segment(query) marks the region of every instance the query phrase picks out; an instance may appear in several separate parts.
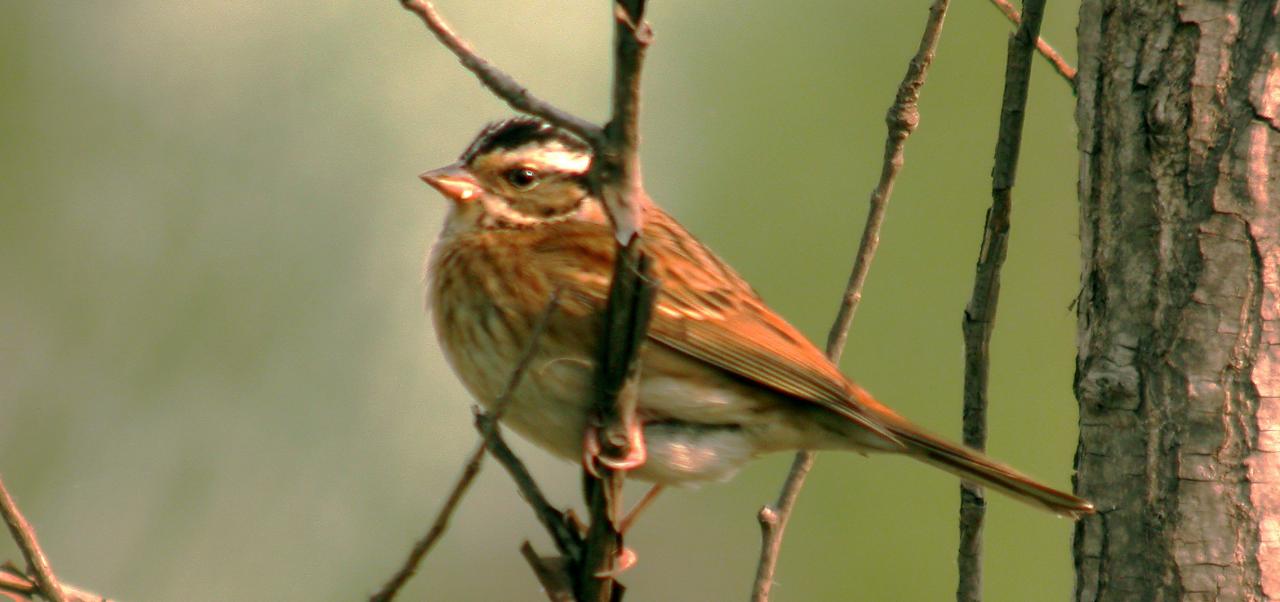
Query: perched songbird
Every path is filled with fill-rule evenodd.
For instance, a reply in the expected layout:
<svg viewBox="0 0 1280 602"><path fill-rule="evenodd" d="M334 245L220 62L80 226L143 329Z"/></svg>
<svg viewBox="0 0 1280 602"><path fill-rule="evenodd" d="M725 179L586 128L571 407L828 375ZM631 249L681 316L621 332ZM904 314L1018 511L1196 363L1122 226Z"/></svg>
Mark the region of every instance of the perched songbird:
<svg viewBox="0 0 1280 602"><path fill-rule="evenodd" d="M582 458L592 400L593 372L615 250L614 236L600 200L592 197L584 177L593 161L589 147L571 134L535 119L520 116L486 127L456 163L421 175L451 201L449 215L428 263L429 303L445 356L473 396L490 408L508 380L554 290L561 292L536 353L503 418L508 426L549 451L569 459ZM646 345L642 347L637 413L649 457L628 476L663 484L725 480L751 459L770 452L804 449L902 453L1061 515L1076 516L1094 511L1089 502L1046 486L979 453L933 436L883 405L841 374L822 352L760 299L750 285L660 208L649 206L642 233L660 286Z"/></svg>

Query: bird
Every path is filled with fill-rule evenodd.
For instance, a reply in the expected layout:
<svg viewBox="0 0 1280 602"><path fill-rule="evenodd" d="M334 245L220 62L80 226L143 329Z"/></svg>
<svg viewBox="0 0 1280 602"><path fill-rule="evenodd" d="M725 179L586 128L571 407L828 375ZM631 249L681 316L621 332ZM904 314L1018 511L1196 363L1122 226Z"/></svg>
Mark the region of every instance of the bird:
<svg viewBox="0 0 1280 602"><path fill-rule="evenodd" d="M520 116L494 122L481 131L454 163L419 175L449 201L447 217L427 260L427 303L444 356L471 395L491 411L542 319L543 331L518 386L509 393L501 422L554 455L578 462L595 441L592 423L593 378L617 244L606 209L586 179L594 158L590 145L571 133L536 117ZM1091 502L1048 486L981 453L937 437L895 412L845 376L814 344L764 302L749 283L655 203L646 203L641 235L659 285L645 342L641 347L634 436L645 456L614 461L634 478L665 486L729 480L747 462L771 452L832 450L902 454L1064 517L1077 518L1095 511Z"/></svg>

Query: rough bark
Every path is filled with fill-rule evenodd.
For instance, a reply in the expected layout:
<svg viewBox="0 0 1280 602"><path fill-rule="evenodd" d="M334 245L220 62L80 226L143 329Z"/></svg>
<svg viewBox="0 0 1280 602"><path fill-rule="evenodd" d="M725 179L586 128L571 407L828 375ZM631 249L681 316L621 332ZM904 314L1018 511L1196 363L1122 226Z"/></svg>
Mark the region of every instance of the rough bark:
<svg viewBox="0 0 1280 602"><path fill-rule="evenodd" d="M1280 61L1277 57L1276 2L1246 1L1084 0L1080 14L1079 126L1082 269L1076 390L1080 406L1077 489L1101 511L1077 524L1075 543L1078 601L1280 600L1280 334L1280 123Z"/></svg>

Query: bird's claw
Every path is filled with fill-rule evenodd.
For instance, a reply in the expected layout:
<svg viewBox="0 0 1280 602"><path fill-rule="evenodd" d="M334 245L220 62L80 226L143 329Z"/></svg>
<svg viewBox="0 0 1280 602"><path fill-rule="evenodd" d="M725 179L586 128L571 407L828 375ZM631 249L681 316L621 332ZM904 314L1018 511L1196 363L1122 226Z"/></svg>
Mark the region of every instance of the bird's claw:
<svg viewBox="0 0 1280 602"><path fill-rule="evenodd" d="M612 567L606 570L596 572L595 576L600 578L611 577L615 577L635 566L638 560L636 553L630 548L626 547L622 547L618 552L614 559Z"/></svg>
<svg viewBox="0 0 1280 602"><path fill-rule="evenodd" d="M601 478L595 463L598 462L611 470L620 471L628 471L639 467L647 461L647 454L641 429L638 425L633 425L627 430L628 446L628 452L626 456L617 458L603 454L599 441L598 428L594 425L588 425L585 433L583 449L583 461L584 467L593 477Z"/></svg>

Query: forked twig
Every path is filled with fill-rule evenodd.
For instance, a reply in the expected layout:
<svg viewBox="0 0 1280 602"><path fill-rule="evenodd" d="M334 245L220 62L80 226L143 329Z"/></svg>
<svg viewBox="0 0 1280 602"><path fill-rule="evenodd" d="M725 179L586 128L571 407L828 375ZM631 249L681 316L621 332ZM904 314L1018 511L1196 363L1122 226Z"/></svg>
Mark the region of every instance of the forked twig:
<svg viewBox="0 0 1280 602"><path fill-rule="evenodd" d="M1069 84L1074 92L1076 88L1076 77L1077 69L1070 65L1062 55L1042 38L1036 37L1036 48L1039 52ZM1021 16L1016 8L1007 0L991 0L992 4L996 6L1006 17L1010 21L1016 26L1021 24Z"/></svg>
<svg viewBox="0 0 1280 602"><path fill-rule="evenodd" d="M884 158L880 178L870 197L868 215L854 263L837 315L829 334L826 349L828 357L836 364L840 360L854 315L861 300L862 290L879 242L879 233L896 178L904 163L904 144L919 123L918 99L942 31L949 0L935 0L931 7L917 52L911 61L886 117L887 129ZM752 601L763 602L768 600L786 526L806 477L812 467L815 453L801 450L796 456L776 504L761 509L758 516L762 532L762 548L752 592Z"/></svg>
<svg viewBox="0 0 1280 602"><path fill-rule="evenodd" d="M42 596L51 602L64 602L63 592L50 564L39 543L33 528L22 514L0 478L0 512L11 534L18 545L28 565L28 569L34 576Z"/></svg>
<svg viewBox="0 0 1280 602"><path fill-rule="evenodd" d="M972 294L965 310L962 325L965 349L963 424L963 443L979 451L985 448L990 339L993 331L1000 286L1000 271L1007 253L1011 206L1011 191L1015 178L1030 79L1032 55L1041 25L1045 0L1025 0L1024 19L1009 41L1005 82L993 169L992 204L987 213ZM985 502L981 487L962 482L960 513L960 540L957 558L959 573L957 602L979 602L982 597L981 549Z"/></svg>
<svg viewBox="0 0 1280 602"><path fill-rule="evenodd" d="M9 562L0 563L0 598L9 602L36 602L49 600L44 595L39 584L31 577ZM112 600L99 594L75 587L64 582L59 582L65 602L113 602Z"/></svg>
<svg viewBox="0 0 1280 602"><path fill-rule="evenodd" d="M628 434L640 428L635 418L640 370L638 353L645 340L657 285L649 276L649 262L640 233L649 200L644 190L640 171L638 123L641 67L652 33L644 17L646 0L614 0L614 64L611 119L605 127L603 144L597 145L589 179L605 205L611 219L617 244L615 260L604 316L595 382L594 419L599 421L598 441L603 457L621 458L631 456L633 444L643 446L643 441L632 441ZM622 553L621 510L623 472L600 466L599 479L584 469L583 483L590 521L575 585L576 596L582 601L604 602L621 600L623 589L615 580L615 561Z"/></svg>
<svg viewBox="0 0 1280 602"><path fill-rule="evenodd" d="M491 417L487 426L481 430L479 443L469 456L461 474L426 534L413 547L401 568L389 579L379 591L370 598L371 602L385 602L393 599L398 592L416 572L417 568L445 532L451 516L480 471L487 443L498 436L496 424L509 406L512 394L519 385L539 347L540 341L559 302L560 289L556 289L552 294L545 308L540 314L534 325L527 343L503 390L495 401Z"/></svg>

